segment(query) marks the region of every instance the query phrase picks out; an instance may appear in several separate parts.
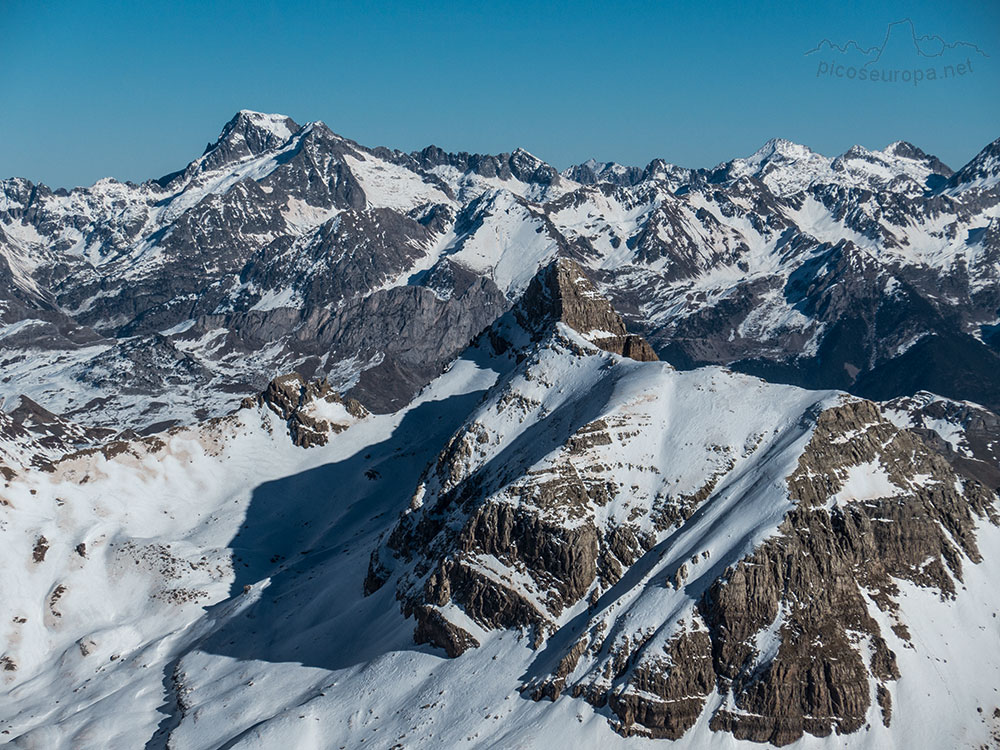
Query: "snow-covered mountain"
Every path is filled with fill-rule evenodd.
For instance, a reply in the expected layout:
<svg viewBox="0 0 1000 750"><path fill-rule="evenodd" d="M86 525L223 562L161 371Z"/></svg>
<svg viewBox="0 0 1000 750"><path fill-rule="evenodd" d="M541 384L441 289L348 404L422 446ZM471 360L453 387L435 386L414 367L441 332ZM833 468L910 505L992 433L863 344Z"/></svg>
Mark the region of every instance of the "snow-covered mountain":
<svg viewBox="0 0 1000 750"><path fill-rule="evenodd" d="M363 147L314 122L301 127L286 116L239 112L202 156L179 172L138 185L104 179L91 187L54 191L18 178L0 181L0 335L6 394L28 396L48 408L90 423L146 430L223 413L244 396L257 392L277 373L294 370L328 379L378 411L401 406L518 297L538 267L557 255L580 261L637 331L674 365L721 364L809 387L837 387L880 398L913 393L914 386L997 406L1000 392L982 377L996 367L998 189L990 177L996 143L956 173L910 144L898 142L879 152L856 147L832 160L784 140L773 140L753 155L706 170L681 169L657 160L642 170L592 162L561 173L523 150L492 156L447 153L433 146L413 154ZM920 361L936 360L934 371L920 372Z"/></svg>
<svg viewBox="0 0 1000 750"><path fill-rule="evenodd" d="M1000 198L994 142L957 173L905 141L828 158L783 139L712 169L588 162L561 172L523 150L494 155L366 148L315 123L242 110L184 170L139 185L108 180L66 192L16 178L0 181L0 582L9 615L0 626L0 738L16 747L665 747L983 747L1000 738L1000 601L991 582L1000 574L1000 368Z"/></svg>
<svg viewBox="0 0 1000 750"><path fill-rule="evenodd" d="M617 352L645 352L574 263L557 260L530 283L525 295L408 405L392 414L373 415L322 385L283 377L227 417L67 455L42 471L19 465L4 484L2 585L11 619L4 625L2 735L23 747L151 747L396 746L658 746L666 737L699 748L713 738L728 748L826 737L851 747L919 746L928 735L945 745L986 742L996 730L991 690L1000 681L993 576L1000 572L997 497L975 475L996 470L995 461L956 438L977 412L925 397L880 406L842 394L772 384L714 366L684 373L646 355L634 360ZM948 454L903 424L919 421L926 433L956 444Z"/></svg>
<svg viewBox="0 0 1000 750"><path fill-rule="evenodd" d="M953 175L950 182L954 191L960 191L975 188L986 190L994 189L1000 181L1000 139L997 139L981 151L974 159Z"/></svg>

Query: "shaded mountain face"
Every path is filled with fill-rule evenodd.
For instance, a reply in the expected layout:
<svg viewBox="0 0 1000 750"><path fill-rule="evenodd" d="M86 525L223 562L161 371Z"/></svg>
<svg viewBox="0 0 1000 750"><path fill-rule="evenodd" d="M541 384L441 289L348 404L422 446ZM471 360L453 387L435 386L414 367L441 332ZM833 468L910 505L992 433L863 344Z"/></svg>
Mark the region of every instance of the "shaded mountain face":
<svg viewBox="0 0 1000 750"><path fill-rule="evenodd" d="M987 146L972 160L951 177L949 184L953 190L960 190L972 188L984 190L995 188L1000 180L1000 139L997 139Z"/></svg>
<svg viewBox="0 0 1000 750"><path fill-rule="evenodd" d="M995 179L995 142L955 174L934 157L903 141L876 152L858 146L833 159L777 138L750 156L707 169L686 169L655 160L642 169L592 161L560 173L523 149L500 155L451 154L433 146L413 154L358 145L317 122L301 126L285 116L240 111L198 159L176 173L139 185L106 180L67 192L17 178L0 181L0 351L6 396L26 395L58 413L111 429L149 430L225 412L284 371L325 378L378 412L398 409L519 297L539 269L555 257L573 259L622 313L628 332L644 336L658 356L682 368L719 363L770 379L815 388L837 387L877 399L911 395L921 389L1000 408L996 384L1000 189Z"/></svg>
<svg viewBox="0 0 1000 750"><path fill-rule="evenodd" d="M657 359L577 262L557 256L529 278L521 294L407 404L391 413L373 413L325 379L283 374L227 415L146 435L94 436L26 399L0 414L0 585L10 617L0 649L0 728L16 745L157 747L332 746L636 747L783 746L803 739L819 747L918 747L928 735L944 746L988 744L996 735L1000 542L998 419L983 407L923 392L879 404L833 390L803 390L714 366L681 371Z"/></svg>

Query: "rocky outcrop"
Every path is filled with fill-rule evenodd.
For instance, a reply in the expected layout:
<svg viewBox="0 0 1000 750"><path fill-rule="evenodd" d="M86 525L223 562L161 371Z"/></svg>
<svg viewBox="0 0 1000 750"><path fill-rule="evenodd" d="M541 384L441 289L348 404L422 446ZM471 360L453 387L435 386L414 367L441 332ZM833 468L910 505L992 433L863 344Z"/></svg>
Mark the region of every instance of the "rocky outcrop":
<svg viewBox="0 0 1000 750"><path fill-rule="evenodd" d="M868 609L868 598L889 615L895 611L896 580L905 580L937 590L944 598L955 594L955 580L962 581L962 560L980 561L974 530L980 517L998 522L992 493L978 483L958 476L943 457L931 451L918 436L884 421L874 403L860 401L830 409L820 416L812 439L789 482L790 494L798 503L772 539L713 584L700 605L712 634L714 664L722 687L732 692L737 711L721 711L713 718L713 727L732 731L737 736L784 746L806 732L817 735L858 730L864 723L870 703L870 679L882 687L899 676L894 656ZM768 664L755 665L753 637L780 618L780 647ZM845 489L849 478L861 471L875 477L871 496L856 497L857 490ZM867 640L871 657L866 660L859 636ZM897 634L906 637L905 623L897 623Z"/></svg>
<svg viewBox="0 0 1000 750"><path fill-rule="evenodd" d="M370 594L393 578L405 614L417 620L416 638L453 652L465 650L475 639L454 622L444 629L439 622L442 609L455 604L482 629L522 628L534 633L534 642L541 643L567 608L618 581L623 571L652 546L654 538L634 525L599 518L599 513L621 489L611 481L599 457L616 440L626 441L635 436L623 421L595 420L573 430L546 469L507 476L512 466L480 464L495 438L481 423L472 422L455 435L423 477L410 504L390 534L372 553L364 590ZM495 406L512 419L539 408L513 390L500 389Z"/></svg>
<svg viewBox="0 0 1000 750"><path fill-rule="evenodd" d="M600 348L627 358L639 361L658 361L659 358L651 346L642 336L635 334L626 334L622 336L596 337L593 342Z"/></svg>
<svg viewBox="0 0 1000 750"><path fill-rule="evenodd" d="M414 613L417 624L414 633L414 642L418 644L428 644L438 647L443 648L448 656L453 658L459 656L470 648L476 648L481 644L464 630L451 623L435 609L431 607L424 606L417 609Z"/></svg>
<svg viewBox="0 0 1000 750"><path fill-rule="evenodd" d="M820 413L810 440L787 482L794 505L774 534L747 557L728 567L709 585L659 654L646 647L647 635L621 641L574 680L572 692L615 712L622 733L675 738L694 725L713 689L726 697L711 718L710 727L741 738L783 746L807 734L819 736L857 731L867 723L873 699L887 727L892 721L891 683L900 677L895 655L871 610L875 606L892 624L893 638L906 642L910 635L896 604L900 579L935 591L944 599L954 596L966 562L981 560L974 530L980 521L1000 522L993 493L973 477L962 475L914 431L901 429L884 418L875 403L850 401ZM536 695L553 697L569 687L566 671L559 670L535 688ZM577 652L605 654L603 628L594 627ZM682 587L687 574L683 564L670 585Z"/></svg>
<svg viewBox="0 0 1000 750"><path fill-rule="evenodd" d="M515 311L518 320L527 330L540 331L556 322L563 322L601 349L640 361L657 361L658 357L650 345L640 336L628 332L622 319L609 302L597 289L577 263L569 258L557 258L544 268L533 278Z"/></svg>
<svg viewBox="0 0 1000 750"><path fill-rule="evenodd" d="M586 517L593 497L585 484L575 477L568 466L559 477L543 483L524 482L485 504L478 501L475 481L461 481L428 508L412 507L413 513L405 514L388 539L385 547L374 551L365 585L368 594L379 588L388 578L389 570L383 563L385 554L414 562L414 568L398 585L405 615L413 615L418 623L415 638L459 654L476 641L455 624L443 628L437 608L454 602L483 629L533 628L539 641L566 607L580 600L595 582L604 544L594 523ZM530 493L530 502L509 502L504 499L520 496L526 500ZM448 462L438 462L439 470L449 471ZM576 516L577 523L567 524L568 516Z"/></svg>
<svg viewBox="0 0 1000 750"><path fill-rule="evenodd" d="M685 628L672 637L658 658L645 660L631 671L628 691L591 697L602 702L607 699L608 706L620 720L619 729L625 734L635 733L658 738L678 739L694 724L702 711L706 697L715 688L716 677L712 668L711 642L705 629L690 630Z"/></svg>
<svg viewBox="0 0 1000 750"><path fill-rule="evenodd" d="M342 407L344 417L361 419L369 413L356 399L343 399L326 380L308 382L297 372L274 378L257 398L245 398L241 408L265 406L285 421L290 437L295 445L305 448L327 444L330 434L342 431L347 427L346 420L334 420L327 417L328 406L335 405Z"/></svg>
<svg viewBox="0 0 1000 750"><path fill-rule="evenodd" d="M994 490L1000 489L1000 416L991 411L967 402L950 401L926 392L919 392L913 396L895 399L884 406L893 414L899 416L899 422L920 435L923 440L944 456L958 473L978 481Z"/></svg>
<svg viewBox="0 0 1000 750"><path fill-rule="evenodd" d="M631 524L608 523L599 529L594 513L617 493L603 467L595 461L592 471L579 469L591 451L611 444L613 426L621 429L617 439L629 439L625 424L612 426L606 419L584 423L568 435L552 468L536 477L531 471L504 487L504 480L491 477L485 467L472 468L493 439L484 425L474 422L454 436L422 479L409 508L380 548L374 550L364 586L368 594L384 585L401 560L410 568L396 584L405 614L418 620L416 639L443 647L447 652L464 651L475 639L454 622L443 628L439 609L454 602L483 629L532 628L539 643L565 609L591 592L612 585L632 563L654 543L652 537ZM571 357L594 353L557 331L556 323L566 324L601 349L643 361L656 360L656 355L642 338L628 333L621 318L574 261L559 257L535 275L518 304L476 341L523 362L527 380L536 378L527 359L541 351L560 351ZM540 405L509 386L496 392L496 409L531 414Z"/></svg>

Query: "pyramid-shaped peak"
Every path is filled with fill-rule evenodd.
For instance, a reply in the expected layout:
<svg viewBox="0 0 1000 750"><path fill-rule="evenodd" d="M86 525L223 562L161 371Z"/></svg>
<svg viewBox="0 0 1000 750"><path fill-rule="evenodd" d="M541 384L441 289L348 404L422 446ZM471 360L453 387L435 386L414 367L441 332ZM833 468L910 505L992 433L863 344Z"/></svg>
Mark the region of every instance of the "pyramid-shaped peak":
<svg viewBox="0 0 1000 750"><path fill-rule="evenodd" d="M540 163L543 161L537 157L533 154L525 149L520 147L518 147L513 150L511 155L523 159L525 159Z"/></svg>
<svg viewBox="0 0 1000 750"><path fill-rule="evenodd" d="M783 157L790 160L799 160L817 156L816 152L804 145L782 138L772 138L750 156L748 160L764 161L776 156Z"/></svg>
<svg viewBox="0 0 1000 750"><path fill-rule="evenodd" d="M200 171L207 171L279 148L300 130L300 126L292 119L283 115L262 113L249 110L241 110L225 124L216 142L208 144L203 155L195 164Z"/></svg>
<svg viewBox="0 0 1000 750"><path fill-rule="evenodd" d="M558 180L558 171L553 167L524 149L516 148L507 159L509 170L512 176L525 182L540 182L548 184Z"/></svg>
<svg viewBox="0 0 1000 750"><path fill-rule="evenodd" d="M282 143L292 136L299 129L299 125L288 116L281 114L273 114L244 109L238 112L226 125L223 129L220 139L232 133L241 133L245 136L250 133L267 138L277 139Z"/></svg>
<svg viewBox="0 0 1000 750"><path fill-rule="evenodd" d="M886 146L883 153L904 158L917 159L927 158L927 154L910 142L903 140L897 140Z"/></svg>
<svg viewBox="0 0 1000 750"><path fill-rule="evenodd" d="M976 187L987 189L994 187L1000 182L1000 137L980 151L975 157L951 177L952 184L961 188L970 187Z"/></svg>

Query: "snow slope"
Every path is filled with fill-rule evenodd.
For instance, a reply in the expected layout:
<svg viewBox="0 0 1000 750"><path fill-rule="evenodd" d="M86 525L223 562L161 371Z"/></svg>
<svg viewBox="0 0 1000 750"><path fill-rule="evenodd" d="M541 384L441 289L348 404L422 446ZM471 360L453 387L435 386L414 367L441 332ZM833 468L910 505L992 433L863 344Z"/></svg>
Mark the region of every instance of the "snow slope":
<svg viewBox="0 0 1000 750"><path fill-rule="evenodd" d="M610 479L633 489L601 510L604 522L648 506L656 490L687 491L722 471L702 513L648 566L641 566L601 609L622 632L662 627L691 607L692 582L738 559L771 533L790 504L783 483L810 432L810 413L835 398L712 369L679 374L664 363L637 363L598 351L566 327L522 366L471 349L400 413L357 419L322 448L296 449L272 412L254 409L196 427L175 430L103 455L99 452L65 460L51 473L24 473L2 488L0 585L11 618L3 625L1 738L23 748L170 746L176 748L375 747L657 747L662 741L622 737L611 729L608 712L575 698L536 702L518 689L537 672L539 655L526 631L476 629L481 646L455 659L412 641L413 622L404 620L390 585L366 598L361 591L370 552L406 506L425 469L448 439L478 424L490 433L478 462L503 454L511 477L544 474L560 454L560 434L599 417L625 428L603 451ZM914 638L895 645L903 675L895 688L896 718L890 731L874 716L865 732L825 739L805 736L793 748L977 747L990 733L999 665L982 657L1000 646L991 579L1000 573L995 554L972 566L955 600L942 602L925 590L905 587L900 601ZM707 729L710 704L701 720L675 747L760 747ZM651 588L645 583L666 576L693 553L706 550L712 562L691 569L686 589ZM505 448L530 429L538 459L514 458ZM585 608L574 607L558 617L557 627L568 627ZM995 528L983 528L983 550L1000 546ZM940 684L948 685L948 711L940 712ZM529 404L527 411L500 404Z"/></svg>

